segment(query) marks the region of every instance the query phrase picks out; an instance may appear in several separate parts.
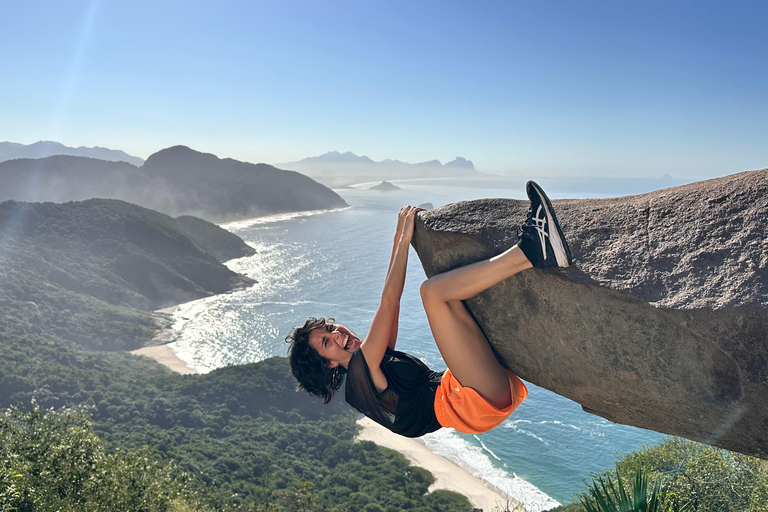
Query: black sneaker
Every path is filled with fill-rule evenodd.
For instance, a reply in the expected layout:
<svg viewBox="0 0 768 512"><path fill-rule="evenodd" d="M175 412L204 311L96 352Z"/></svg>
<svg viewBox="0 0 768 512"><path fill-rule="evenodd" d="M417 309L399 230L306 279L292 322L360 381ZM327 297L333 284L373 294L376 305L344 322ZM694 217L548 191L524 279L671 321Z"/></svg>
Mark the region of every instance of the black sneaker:
<svg viewBox="0 0 768 512"><path fill-rule="evenodd" d="M541 268L558 266L566 267L572 264L571 253L552 206L549 199L539 185L532 181L527 181L526 190L531 203L526 221L519 230L520 241L519 246L534 267Z"/></svg>

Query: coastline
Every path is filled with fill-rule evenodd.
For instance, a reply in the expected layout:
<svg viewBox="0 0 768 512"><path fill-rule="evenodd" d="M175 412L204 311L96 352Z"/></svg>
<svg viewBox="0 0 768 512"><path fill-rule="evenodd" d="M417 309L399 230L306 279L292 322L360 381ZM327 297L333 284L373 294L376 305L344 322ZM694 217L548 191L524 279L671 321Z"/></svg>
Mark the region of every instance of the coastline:
<svg viewBox="0 0 768 512"><path fill-rule="evenodd" d="M178 357L172 348L173 342L167 344L144 347L130 352L133 354L146 356L156 360L156 361L174 371L181 374L198 374L197 370L188 366L185 362Z"/></svg>
<svg viewBox="0 0 768 512"><path fill-rule="evenodd" d="M173 328L172 315L180 306L173 306L154 311L153 314L156 322L160 329L152 340L153 345L147 346L131 351L132 354L146 356L151 358L170 369L181 374L196 374L200 372L189 366L181 359L176 354L174 349L176 337L176 333Z"/></svg>
<svg viewBox="0 0 768 512"><path fill-rule="evenodd" d="M449 460L431 451L419 440L402 437L393 433L369 419L364 417L356 422L363 428L356 440L369 440L380 446L392 449L401 453L414 465L430 471L436 480L428 490L444 489L456 492L466 496L474 506L486 512L497 510L504 511L503 507L508 503L504 493L496 489ZM173 371L182 374L195 374L199 373L177 356L173 348L175 344L175 335L170 322L162 322L160 331L153 340L157 345L143 347L130 353L152 358ZM167 319L179 306L175 306L154 312L158 317ZM510 497L509 502L510 510L525 512L524 507Z"/></svg>
<svg viewBox="0 0 768 512"><path fill-rule="evenodd" d="M408 438L395 434L364 416L356 422L363 428L356 440L366 440L371 441L378 445L395 450L402 454L414 465L425 469L431 472L435 478L435 482L429 487L429 492L439 489L443 489L457 492L467 497L474 506L488 512L496 510L503 511L508 504L510 511L521 512L526 512L521 503L513 498L509 498L500 490L494 487L460 467L453 462L429 450L420 440Z"/></svg>

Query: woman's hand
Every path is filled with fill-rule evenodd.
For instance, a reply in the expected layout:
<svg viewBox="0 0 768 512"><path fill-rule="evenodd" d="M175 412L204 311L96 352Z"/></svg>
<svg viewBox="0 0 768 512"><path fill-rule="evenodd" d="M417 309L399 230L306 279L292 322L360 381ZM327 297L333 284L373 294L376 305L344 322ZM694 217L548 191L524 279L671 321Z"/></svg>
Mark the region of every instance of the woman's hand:
<svg viewBox="0 0 768 512"><path fill-rule="evenodd" d="M405 217L403 214L403 212L406 207L404 206L400 211L398 215L396 231L395 236L396 242L402 236L403 228L403 227L405 223Z"/></svg>
<svg viewBox="0 0 768 512"><path fill-rule="evenodd" d="M424 209L406 205L400 211L398 218L398 230L401 230L401 241L409 244L411 242L414 230L416 213L424 210Z"/></svg>

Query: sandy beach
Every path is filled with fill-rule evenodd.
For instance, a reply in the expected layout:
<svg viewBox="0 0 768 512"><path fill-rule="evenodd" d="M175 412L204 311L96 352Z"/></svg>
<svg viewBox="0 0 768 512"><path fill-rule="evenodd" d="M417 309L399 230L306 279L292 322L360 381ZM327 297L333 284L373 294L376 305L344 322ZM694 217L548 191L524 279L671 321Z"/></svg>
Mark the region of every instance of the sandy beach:
<svg viewBox="0 0 768 512"><path fill-rule="evenodd" d="M153 340L156 345L148 346L132 351L133 354L146 356L154 359L165 366L178 373L185 374L194 374L198 373L195 369L190 367L176 355L173 349L176 337L176 333L172 327L172 314L178 309L178 305L154 311L155 318L160 328Z"/></svg>
<svg viewBox="0 0 768 512"><path fill-rule="evenodd" d="M143 355L154 359L172 370L182 374L193 374L198 373L195 369L190 367L176 355L172 348L172 343L169 344L145 347L130 352L139 355Z"/></svg>
<svg viewBox="0 0 768 512"><path fill-rule="evenodd" d="M491 512L497 507L502 512L507 503L506 498L502 493L487 485L481 480L447 459L430 451L426 446L417 440L396 435L367 418L362 418L357 423L363 427L358 439L371 441L381 446L396 450L401 453L413 464L431 472L436 479L429 490L442 489L451 490L467 496L472 504L486 512ZM193 374L198 373L177 356L173 349L174 341L166 342L173 338L166 327L154 340L163 344L145 347L132 351L133 354L142 355L154 359L172 370L182 374ZM511 499L509 503L510 510L517 512L526 512L522 507L514 508L519 504ZM168 308L155 312L164 315L171 315L176 308Z"/></svg>
<svg viewBox="0 0 768 512"><path fill-rule="evenodd" d="M507 503L506 497L499 491L489 486L479 478L474 476L451 461L430 451L426 446L416 439L406 438L393 433L368 418L364 417L356 422L364 428L358 437L359 440L369 440L381 446L396 450L408 458L412 464L426 469L432 473L436 480L429 488L430 492L437 489L445 489L455 491L467 496L472 504L486 512L492 511L497 507L502 512ZM517 501L510 499L509 504L509 510L517 512L526 512Z"/></svg>

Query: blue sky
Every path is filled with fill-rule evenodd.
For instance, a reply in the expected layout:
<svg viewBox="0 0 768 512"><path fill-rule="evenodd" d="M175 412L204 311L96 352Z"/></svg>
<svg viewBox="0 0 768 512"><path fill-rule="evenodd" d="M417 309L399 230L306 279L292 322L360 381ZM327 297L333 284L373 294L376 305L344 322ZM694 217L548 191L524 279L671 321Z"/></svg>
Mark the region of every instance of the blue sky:
<svg viewBox="0 0 768 512"><path fill-rule="evenodd" d="M286 1L2 0L0 4L0 50L3 78L0 82L0 140L25 143L53 139L72 146L105 146L143 157L171 145L184 144L199 150L253 162L287 162L335 150L414 162L436 159L446 162L459 155L472 160L479 170L520 174L709 177L768 166L768 2L655 2L603 1L498 2L408 1Z"/></svg>

